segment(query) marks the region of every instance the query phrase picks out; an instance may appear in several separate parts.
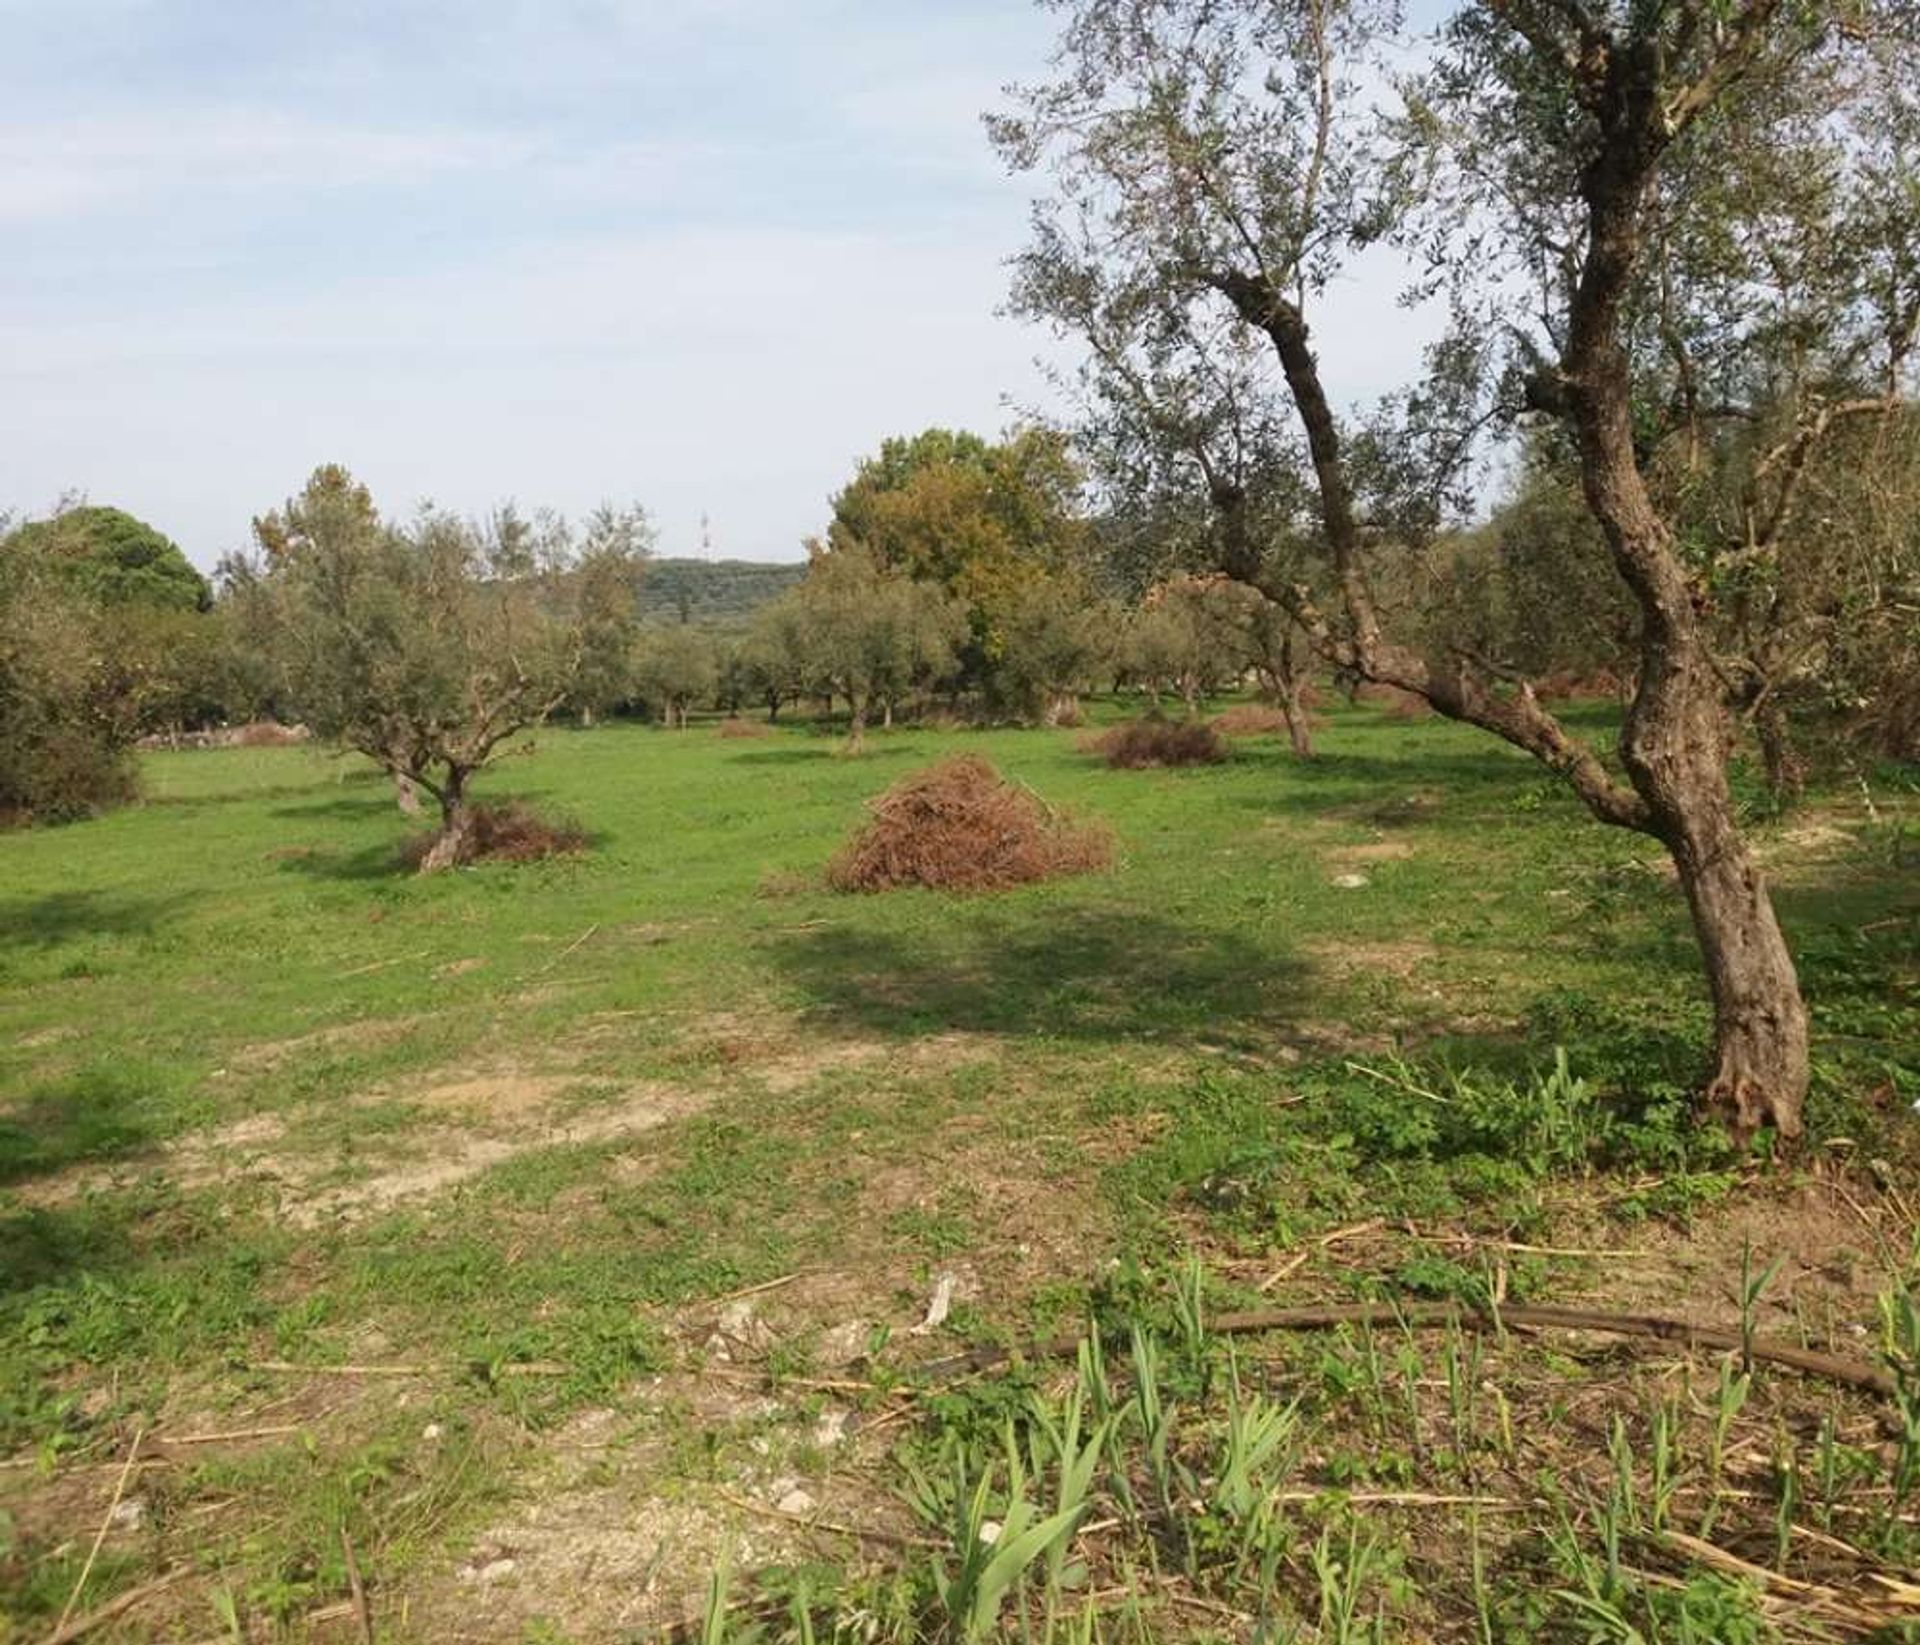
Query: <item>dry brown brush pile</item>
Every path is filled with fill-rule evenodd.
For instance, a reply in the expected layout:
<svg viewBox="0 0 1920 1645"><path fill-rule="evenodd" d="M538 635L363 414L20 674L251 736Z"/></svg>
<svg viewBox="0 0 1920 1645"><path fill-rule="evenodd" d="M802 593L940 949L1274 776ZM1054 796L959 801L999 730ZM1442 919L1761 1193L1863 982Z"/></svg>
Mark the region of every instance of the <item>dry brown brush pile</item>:
<svg viewBox="0 0 1920 1645"><path fill-rule="evenodd" d="M1110 768L1121 769L1192 766L1218 763L1229 758L1229 747L1213 725L1200 721L1174 721L1149 717L1118 725L1085 740L1081 747L1102 757Z"/></svg>
<svg viewBox="0 0 1920 1645"><path fill-rule="evenodd" d="M1224 736L1286 735L1289 729L1287 718L1279 708L1263 703L1245 703L1225 710L1210 722L1214 730Z"/></svg>
<svg viewBox="0 0 1920 1645"><path fill-rule="evenodd" d="M721 721L716 728L716 734L723 739L748 739L763 738L769 734L768 729L763 723L747 720L737 717L730 717Z"/></svg>
<svg viewBox="0 0 1920 1645"><path fill-rule="evenodd" d="M518 801L473 805L467 836L455 865L462 866L483 862L521 863L584 851L590 842L586 831L571 820L547 821ZM402 865L416 869L441 836L442 829L408 838L401 846Z"/></svg>
<svg viewBox="0 0 1920 1645"><path fill-rule="evenodd" d="M1406 720L1418 720L1431 717L1435 711L1425 699L1416 694L1383 682L1368 682L1360 685L1355 692L1355 700L1379 704L1394 718Z"/></svg>
<svg viewBox="0 0 1920 1645"><path fill-rule="evenodd" d="M990 762L972 754L947 758L900 781L870 804L871 819L828 867L828 882L842 891L876 891L912 885L959 891L986 891L1101 869L1112 861L1113 841L1106 828L1071 821L1024 787L1005 780Z"/></svg>

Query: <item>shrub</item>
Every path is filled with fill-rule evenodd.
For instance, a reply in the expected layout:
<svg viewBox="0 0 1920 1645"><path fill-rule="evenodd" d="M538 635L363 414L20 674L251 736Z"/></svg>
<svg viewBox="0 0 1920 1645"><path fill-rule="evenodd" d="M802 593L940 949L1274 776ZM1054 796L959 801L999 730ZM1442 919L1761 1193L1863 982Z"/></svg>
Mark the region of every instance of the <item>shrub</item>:
<svg viewBox="0 0 1920 1645"><path fill-rule="evenodd" d="M123 746L98 727L71 719L27 726L12 724L11 716L0 718L0 828L34 822L71 822L133 799L137 792L137 776Z"/></svg>
<svg viewBox="0 0 1920 1645"><path fill-rule="evenodd" d="M1229 758L1229 747L1212 725L1198 720L1175 721L1149 717L1116 726L1088 740L1081 746L1101 756L1112 769L1192 766L1217 763Z"/></svg>
<svg viewBox="0 0 1920 1645"><path fill-rule="evenodd" d="M580 825L568 820L549 822L518 801L473 804L466 839L454 865L464 866L481 862L522 863L585 850L590 840ZM444 831L438 829L411 837L400 847L403 866L416 869Z"/></svg>
<svg viewBox="0 0 1920 1645"><path fill-rule="evenodd" d="M1114 843L1105 828L1075 823L1061 816L1025 787L1008 782L986 760L967 754L946 759L902 780L871 804L872 817L828 868L828 882L837 889L852 892L918 886L959 891L985 891L1101 869L1111 862Z"/></svg>

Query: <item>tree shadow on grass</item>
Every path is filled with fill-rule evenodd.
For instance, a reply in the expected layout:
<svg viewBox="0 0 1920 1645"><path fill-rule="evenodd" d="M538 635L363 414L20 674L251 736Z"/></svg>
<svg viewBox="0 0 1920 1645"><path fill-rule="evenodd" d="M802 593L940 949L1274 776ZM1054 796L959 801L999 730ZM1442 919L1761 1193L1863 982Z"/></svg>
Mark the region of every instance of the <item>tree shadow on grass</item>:
<svg viewBox="0 0 1920 1645"><path fill-rule="evenodd" d="M53 947L81 938L100 936L141 936L151 933L161 920L188 900L184 893L165 896L130 895L82 889L0 900L0 930L7 946Z"/></svg>
<svg viewBox="0 0 1920 1645"><path fill-rule="evenodd" d="M1362 754L1321 753L1304 760L1276 752L1256 756L1275 776L1271 789L1236 795L1230 803L1271 816L1289 815L1389 829L1508 815L1522 803L1539 804L1532 796L1540 784L1556 780L1523 758L1494 748L1483 754L1429 752L1405 761ZM1585 816L1570 788L1564 790L1565 814Z"/></svg>
<svg viewBox="0 0 1920 1645"><path fill-rule="evenodd" d="M283 819L357 819L380 815L397 814L397 807L390 791L384 790L376 793L368 792L275 807L270 815Z"/></svg>
<svg viewBox="0 0 1920 1645"><path fill-rule="evenodd" d="M29 1207L13 1213L0 1211L0 1294L28 1291L82 1272L98 1276L125 1266L128 1258L125 1242L102 1229L101 1219L85 1207Z"/></svg>
<svg viewBox="0 0 1920 1645"><path fill-rule="evenodd" d="M24 1102L0 1112L0 1188L57 1173L77 1165L117 1159L149 1149L156 1137L140 1114L141 1089L130 1080L111 1071L97 1069L70 1076L39 1091Z"/></svg>
<svg viewBox="0 0 1920 1645"><path fill-rule="evenodd" d="M830 743L823 746L756 750L742 752L732 756L734 763L758 765L787 765L832 760L844 760L853 765L906 756L918 752L914 748L896 745L870 745L859 755L847 755L839 745Z"/></svg>
<svg viewBox="0 0 1920 1645"><path fill-rule="evenodd" d="M894 1037L911 1037L948 1030L1097 1042L1188 1041L1254 1046L1312 1036L1304 1021L1313 994L1308 966L1287 952L1270 950L1236 933L1180 924L1133 910L1046 910L1015 925L1000 915L951 914L937 926L906 933L838 927L784 935L772 944L773 961L785 978L811 1001L812 1012L840 1027Z"/></svg>
<svg viewBox="0 0 1920 1645"><path fill-rule="evenodd" d="M362 883L411 877L414 871L403 859L401 837L382 840L349 853L316 848L292 849L277 855L273 864L279 871L328 881Z"/></svg>

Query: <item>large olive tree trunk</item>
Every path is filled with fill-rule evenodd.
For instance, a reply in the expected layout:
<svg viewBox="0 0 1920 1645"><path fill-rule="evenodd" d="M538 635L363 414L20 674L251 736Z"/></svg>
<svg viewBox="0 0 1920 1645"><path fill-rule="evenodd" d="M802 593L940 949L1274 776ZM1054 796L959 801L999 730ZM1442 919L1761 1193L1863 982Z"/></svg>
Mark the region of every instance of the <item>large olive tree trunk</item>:
<svg viewBox="0 0 1920 1645"><path fill-rule="evenodd" d="M441 872L458 865L465 855L471 836L473 820L471 804L467 796L467 783L470 773L454 765L435 794L441 806L442 823L434 842L421 860L418 871L424 874Z"/></svg>
<svg viewBox="0 0 1920 1645"><path fill-rule="evenodd" d="M1705 1096L1745 1131L1770 1123L1788 1140L1800 1135L1809 1068L1808 1024L1796 971L1762 876L1737 825L1728 780L1731 729L1725 693L1697 609L1698 590L1653 502L1634 447L1631 369L1622 337L1621 311L1642 246L1644 207L1667 135L1647 122L1632 66L1620 64L1600 111L1604 140L1581 182L1591 232L1558 377L1544 395L1564 410L1578 438L1583 492L1641 615L1639 680L1619 743L1622 762L1647 811L1646 828L1667 846L1688 901L1715 1008L1715 1065Z"/></svg>
<svg viewBox="0 0 1920 1645"><path fill-rule="evenodd" d="M1809 1068L1808 1023L1795 969L1762 877L1738 829L1726 774L1730 740L1725 698L1695 606L1696 590L1639 469L1632 436L1632 380L1622 337L1622 311L1641 249L1643 207L1666 141L1659 100L1631 82L1633 74L1658 72L1651 59L1618 60L1599 111L1603 140L1581 183L1591 229L1559 367L1530 385L1537 407L1564 419L1577 435L1585 497L1641 613L1639 678L1618 749L1630 789L1546 711L1527 687L1503 693L1459 663L1442 666L1385 639L1367 582L1344 447L1300 308L1267 276L1236 270L1215 271L1208 281L1272 341L1308 441L1329 560L1346 622L1337 626L1316 609L1306 590L1268 587L1249 556L1228 554L1223 569L1256 582L1293 612L1321 655L1343 671L1417 693L1443 714L1493 731L1565 777L1598 819L1657 837L1671 854L1699 942L1714 1009L1714 1065L1702 1097L1744 1132L1769 1124L1787 1141L1801 1136Z"/></svg>

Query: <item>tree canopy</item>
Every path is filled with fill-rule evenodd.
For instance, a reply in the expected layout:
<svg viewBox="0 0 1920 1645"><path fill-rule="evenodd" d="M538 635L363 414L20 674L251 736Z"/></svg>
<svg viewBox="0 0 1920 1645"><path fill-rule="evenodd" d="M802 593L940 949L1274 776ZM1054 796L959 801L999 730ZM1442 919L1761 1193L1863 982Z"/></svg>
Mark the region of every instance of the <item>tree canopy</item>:
<svg viewBox="0 0 1920 1645"><path fill-rule="evenodd" d="M23 525L9 538L0 539L0 551L42 555L47 567L88 598L105 605L205 611L211 603L211 587L176 544L152 526L117 507L83 505L61 509L49 517Z"/></svg>

